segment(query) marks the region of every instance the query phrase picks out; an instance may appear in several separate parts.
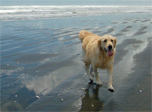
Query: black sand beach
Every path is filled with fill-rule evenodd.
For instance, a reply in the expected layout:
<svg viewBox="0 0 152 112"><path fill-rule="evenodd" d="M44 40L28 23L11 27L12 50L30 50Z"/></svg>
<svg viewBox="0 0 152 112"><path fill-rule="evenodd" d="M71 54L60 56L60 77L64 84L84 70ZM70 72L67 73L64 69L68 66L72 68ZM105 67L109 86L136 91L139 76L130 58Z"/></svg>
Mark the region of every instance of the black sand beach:
<svg viewBox="0 0 152 112"><path fill-rule="evenodd" d="M69 17L52 19L30 20L6 21L1 21L1 86L1 111L50 111L114 111L151 111L151 44L152 40L151 23L152 23L150 13L128 13L126 14L114 14L95 16L73 17ZM114 93L109 92L107 88L107 72L99 69L100 78L104 86L100 87L95 84L88 84L88 78L83 67L81 43L78 37L79 31L84 29L99 35L109 34L114 36L118 39L117 46L117 53L115 58L114 67L113 85L115 89Z"/></svg>

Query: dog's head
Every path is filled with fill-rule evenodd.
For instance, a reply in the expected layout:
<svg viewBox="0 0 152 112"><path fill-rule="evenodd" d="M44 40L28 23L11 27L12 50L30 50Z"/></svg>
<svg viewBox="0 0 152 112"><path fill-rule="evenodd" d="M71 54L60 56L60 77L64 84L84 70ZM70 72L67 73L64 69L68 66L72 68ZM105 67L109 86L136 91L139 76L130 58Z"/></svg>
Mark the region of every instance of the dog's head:
<svg viewBox="0 0 152 112"><path fill-rule="evenodd" d="M98 42L99 49L104 51L109 57L113 55L115 51L114 52L116 45L117 39L114 37L110 35L105 35L102 37L101 38Z"/></svg>

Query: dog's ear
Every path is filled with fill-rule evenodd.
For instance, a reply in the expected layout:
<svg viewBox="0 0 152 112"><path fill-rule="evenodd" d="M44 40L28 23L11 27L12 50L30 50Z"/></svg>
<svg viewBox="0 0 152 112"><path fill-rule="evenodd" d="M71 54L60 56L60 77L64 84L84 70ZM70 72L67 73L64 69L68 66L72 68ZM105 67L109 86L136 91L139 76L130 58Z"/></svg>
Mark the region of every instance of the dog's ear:
<svg viewBox="0 0 152 112"><path fill-rule="evenodd" d="M114 47L116 47L117 40L114 36Z"/></svg>
<svg viewBox="0 0 152 112"><path fill-rule="evenodd" d="M102 39L99 39L98 42L98 46L101 52L102 48L101 45L102 47Z"/></svg>

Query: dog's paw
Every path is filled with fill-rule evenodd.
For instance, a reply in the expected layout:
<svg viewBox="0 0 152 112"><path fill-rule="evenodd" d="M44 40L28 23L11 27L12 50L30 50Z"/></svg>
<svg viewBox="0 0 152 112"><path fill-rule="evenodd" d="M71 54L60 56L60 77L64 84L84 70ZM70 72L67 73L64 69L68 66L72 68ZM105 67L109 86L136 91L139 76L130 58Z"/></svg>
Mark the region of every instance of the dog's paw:
<svg viewBox="0 0 152 112"><path fill-rule="evenodd" d="M113 88L109 88L107 89L111 92L114 92L114 89Z"/></svg>
<svg viewBox="0 0 152 112"><path fill-rule="evenodd" d="M88 79L91 81L87 84L92 84L93 82L93 80L92 79Z"/></svg>
<svg viewBox="0 0 152 112"><path fill-rule="evenodd" d="M101 82L97 82L97 85L102 86L102 83Z"/></svg>

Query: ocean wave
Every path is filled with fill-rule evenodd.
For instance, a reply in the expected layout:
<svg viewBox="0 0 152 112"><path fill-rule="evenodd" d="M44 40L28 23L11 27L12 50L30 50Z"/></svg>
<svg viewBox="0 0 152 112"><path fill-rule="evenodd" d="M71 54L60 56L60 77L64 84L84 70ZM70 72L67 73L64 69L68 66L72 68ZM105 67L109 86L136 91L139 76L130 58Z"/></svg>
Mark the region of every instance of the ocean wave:
<svg viewBox="0 0 152 112"><path fill-rule="evenodd" d="M114 13L118 13L125 12L123 13L138 12L151 12L151 8L152 9L150 6L95 6L91 5L87 6L75 5L70 5L68 6L0 6L0 20L18 20L35 19L48 18L61 17L78 16L95 15L109 14Z"/></svg>

